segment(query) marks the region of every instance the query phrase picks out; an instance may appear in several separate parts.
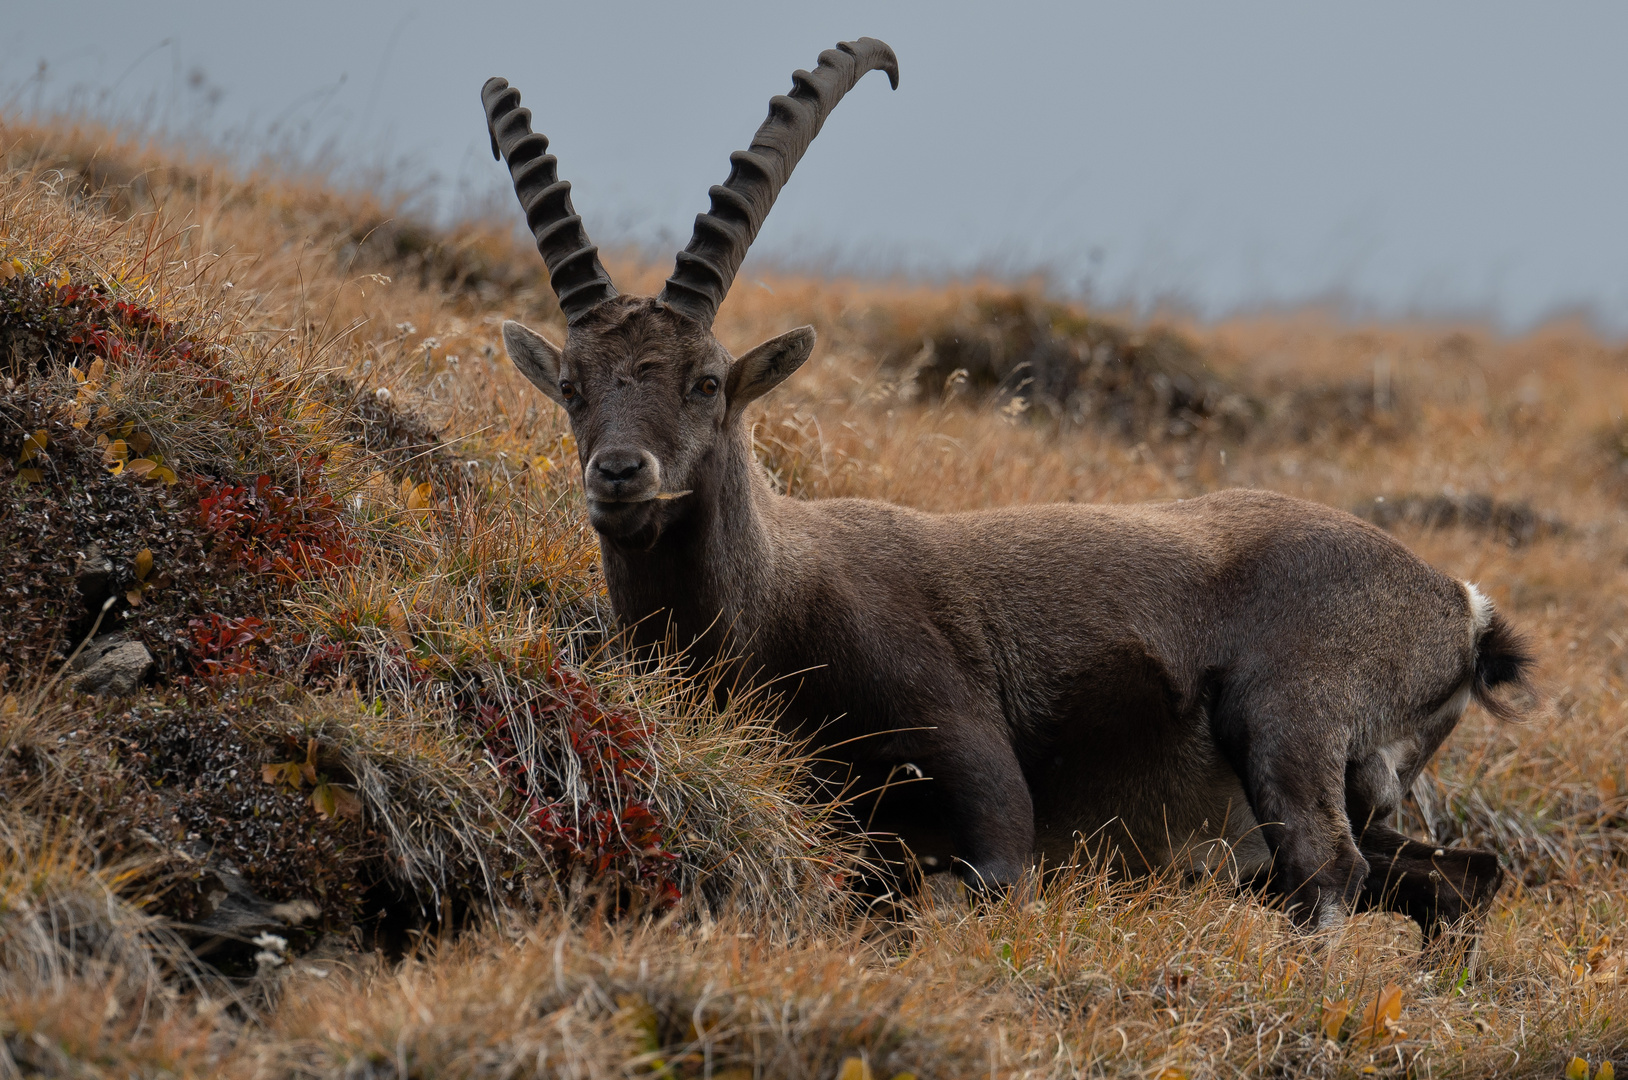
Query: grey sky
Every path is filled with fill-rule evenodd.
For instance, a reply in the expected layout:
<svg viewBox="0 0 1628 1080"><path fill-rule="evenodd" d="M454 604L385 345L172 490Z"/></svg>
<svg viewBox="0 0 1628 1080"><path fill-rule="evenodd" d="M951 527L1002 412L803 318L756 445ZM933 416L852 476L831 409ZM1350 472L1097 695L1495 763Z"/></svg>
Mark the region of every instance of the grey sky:
<svg viewBox="0 0 1628 1080"><path fill-rule="evenodd" d="M1612 330L1628 331L1628 5L1601 3L1070 3L623 3L229 3L4 0L0 84L15 106L77 98L102 112L152 113L151 122L256 140L274 126L311 146L332 138L347 161L403 160L403 184L434 174L444 207L489 195L505 179L487 152L477 90L488 74L508 76L547 133L596 240L682 246L693 218L791 74L837 40L869 34L890 41L901 59L901 89L872 74L833 115L769 218L755 256L932 273L1050 266L1058 288L1143 304L1174 297L1206 314L1334 296L1373 314L1484 312L1517 327L1564 309L1585 308Z"/></svg>

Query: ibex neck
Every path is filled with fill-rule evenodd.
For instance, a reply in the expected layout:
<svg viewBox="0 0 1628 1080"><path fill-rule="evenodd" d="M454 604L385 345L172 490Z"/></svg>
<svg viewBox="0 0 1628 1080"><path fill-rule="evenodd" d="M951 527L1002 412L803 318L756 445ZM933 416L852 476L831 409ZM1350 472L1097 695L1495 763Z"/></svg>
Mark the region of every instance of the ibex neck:
<svg viewBox="0 0 1628 1080"><path fill-rule="evenodd" d="M610 602L623 627L631 628L634 644L646 645L669 640L702 661L717 657L732 639L732 652L740 652L742 637L750 637L750 622L763 606L757 602L771 577L774 552L768 520L775 495L764 472L752 455L748 434L742 429L719 446L724 459L702 473L680 519L668 527L654 545L646 549L628 547L600 538Z"/></svg>

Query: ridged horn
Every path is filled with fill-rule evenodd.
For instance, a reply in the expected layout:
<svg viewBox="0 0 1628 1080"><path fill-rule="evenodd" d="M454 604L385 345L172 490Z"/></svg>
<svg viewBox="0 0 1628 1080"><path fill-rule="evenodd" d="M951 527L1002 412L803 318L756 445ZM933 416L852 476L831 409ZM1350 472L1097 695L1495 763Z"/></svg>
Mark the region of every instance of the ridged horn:
<svg viewBox="0 0 1628 1080"><path fill-rule="evenodd" d="M483 85L482 95L494 159L506 160L516 192L550 276L551 283L568 324L574 324L600 303L619 295L570 201L570 184L558 178L556 157L547 153L547 137L530 129L531 110L520 107L520 93L504 79L493 77Z"/></svg>
<svg viewBox="0 0 1628 1080"><path fill-rule="evenodd" d="M749 149L731 154L732 169L724 184L710 188L711 210L697 216L692 241L678 256L675 272L668 278L659 300L703 325L710 326L750 246L784 184L836 104L870 70L885 70L895 90L899 79L896 56L888 45L873 38L862 38L821 53L815 72L795 71L791 94L771 98L768 117L755 134Z"/></svg>

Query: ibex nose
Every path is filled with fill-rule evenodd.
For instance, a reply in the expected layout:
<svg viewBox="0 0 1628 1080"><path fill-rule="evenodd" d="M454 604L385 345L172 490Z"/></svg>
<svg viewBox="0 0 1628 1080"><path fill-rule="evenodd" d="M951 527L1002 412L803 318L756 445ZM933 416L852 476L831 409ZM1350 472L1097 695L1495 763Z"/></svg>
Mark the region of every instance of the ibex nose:
<svg viewBox="0 0 1628 1080"><path fill-rule="evenodd" d="M629 448L607 448L592 455L585 471L585 484L589 498L606 502L642 501L652 497L658 492L661 484L661 471L659 463L650 452Z"/></svg>
<svg viewBox="0 0 1628 1080"><path fill-rule="evenodd" d="M598 477L604 481L612 483L634 480L646 466L644 455L630 451L609 451L595 456L594 467Z"/></svg>

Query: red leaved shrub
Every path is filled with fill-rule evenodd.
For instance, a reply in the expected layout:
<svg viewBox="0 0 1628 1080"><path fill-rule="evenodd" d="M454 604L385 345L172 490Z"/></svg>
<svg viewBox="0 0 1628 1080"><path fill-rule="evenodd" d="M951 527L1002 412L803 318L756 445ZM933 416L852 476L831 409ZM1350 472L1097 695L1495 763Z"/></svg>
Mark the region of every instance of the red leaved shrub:
<svg viewBox="0 0 1628 1080"><path fill-rule="evenodd" d="M340 507L322 481L320 460L303 469L299 492L290 493L265 474L245 484L201 479L197 481L200 521L213 538L214 549L250 569L295 580L319 574L336 567L354 564L360 557Z"/></svg>
<svg viewBox="0 0 1628 1080"><path fill-rule="evenodd" d="M188 631L191 656L195 671L209 682L247 674L258 669L262 663L255 653L256 648L270 643L273 630L262 620L253 616L231 619L212 613L205 617L188 620Z"/></svg>
<svg viewBox="0 0 1628 1080"><path fill-rule="evenodd" d="M549 691L520 703L481 701L478 691L472 707L486 749L512 792L522 801L524 817L535 830L541 844L553 853L562 878L569 879L580 872L593 882L613 881L623 892L611 899L618 906L640 905L656 911L671 906L681 896L674 874L677 855L665 849L665 826L650 803L640 797L640 780L649 778L654 770L647 756L652 731L650 723L632 711L603 704L593 686L554 659L543 676ZM568 791L550 762L530 746L529 732L562 725L580 773Z"/></svg>

